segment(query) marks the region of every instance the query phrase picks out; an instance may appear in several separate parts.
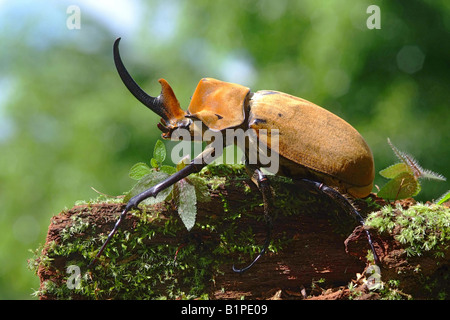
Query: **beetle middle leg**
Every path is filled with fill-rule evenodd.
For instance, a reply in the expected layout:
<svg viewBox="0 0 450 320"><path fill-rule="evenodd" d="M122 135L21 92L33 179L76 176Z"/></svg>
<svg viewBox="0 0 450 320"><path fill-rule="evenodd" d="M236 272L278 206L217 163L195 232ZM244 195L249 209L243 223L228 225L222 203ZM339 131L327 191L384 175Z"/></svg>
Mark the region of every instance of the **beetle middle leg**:
<svg viewBox="0 0 450 320"><path fill-rule="evenodd" d="M336 190L322 183L306 179L302 179L302 181L312 185L320 191L327 195L335 201L346 211L353 215L358 221L364 227L364 220L358 211L349 201L349 200ZM379 259L377 254L374 248L370 233L368 230L364 229L365 232L368 239L368 242L374 257L375 264L379 264Z"/></svg>
<svg viewBox="0 0 450 320"><path fill-rule="evenodd" d="M242 273L251 268L265 253L270 243L271 239L272 230L273 228L271 214L272 202L272 198L269 181L266 175L258 168L249 165L247 160L246 163L246 169L252 180L256 184L260 191L262 195L264 208L264 218L266 225L266 238L263 247L257 257L247 266L241 269L237 269L233 264L232 270L238 273Z"/></svg>

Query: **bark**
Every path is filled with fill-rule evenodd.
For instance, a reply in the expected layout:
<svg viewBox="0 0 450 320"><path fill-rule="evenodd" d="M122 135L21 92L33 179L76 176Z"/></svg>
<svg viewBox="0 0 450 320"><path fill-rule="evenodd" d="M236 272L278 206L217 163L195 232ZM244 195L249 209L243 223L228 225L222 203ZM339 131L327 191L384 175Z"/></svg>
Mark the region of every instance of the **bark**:
<svg viewBox="0 0 450 320"><path fill-rule="evenodd" d="M196 226L188 233L179 219L173 200L141 209L145 214L128 214L110 247L117 248L117 252L105 250L105 255L92 270L85 269L104 239L98 236L108 234L124 207L123 203L101 202L75 206L56 215L51 220L45 245L37 261L41 287L40 299L70 298L127 299L143 298L137 289L135 296L123 288L115 290L113 284L107 289L101 287L101 282L114 277L115 267L121 266L129 270L130 274L138 272L137 262L145 249L131 248L130 242L148 229L157 230L155 236L143 240L143 248L166 248L167 261L177 261L166 264L168 269L173 269L171 277L179 279L171 284L172 296L167 293L168 280L145 283L141 285L150 287L155 296L174 298L173 292L187 292L200 282L198 274L202 274L202 289L194 295L206 294L213 299L238 299L244 296L248 299L346 299L355 294L347 288L349 283L356 283L359 289L358 297L369 299L380 298L378 293L370 292L362 284L363 277L357 278L369 264L366 257L369 249L366 236L356 220L326 196L315 193L304 185L277 177L270 177L274 200L272 243L270 250L249 270L242 274L233 273L232 266L242 267L251 262L264 242L265 230L261 195L252 182L241 172L206 172L210 201L198 201L197 206ZM382 236L371 230L377 252L382 262L380 266L383 280L394 278L402 271L402 289L416 296L422 286L413 275L418 264L431 276L448 269L448 259L437 263L435 259L428 257L408 259L403 248L392 235ZM95 289L88 297L83 294L89 290L59 290L54 289L67 287L68 280L67 265L79 265L83 273L87 271L86 285L95 283ZM89 254L75 251L62 253L72 243L88 247ZM353 202L364 215L375 209L367 206L367 201L360 200ZM76 229L76 221L84 221L85 228ZM385 203L374 195L369 195L373 202ZM145 231L140 230L141 220L147 220ZM153 277L161 277L161 267ZM154 257L148 256L149 264ZM253 254L247 251L253 247Z"/></svg>

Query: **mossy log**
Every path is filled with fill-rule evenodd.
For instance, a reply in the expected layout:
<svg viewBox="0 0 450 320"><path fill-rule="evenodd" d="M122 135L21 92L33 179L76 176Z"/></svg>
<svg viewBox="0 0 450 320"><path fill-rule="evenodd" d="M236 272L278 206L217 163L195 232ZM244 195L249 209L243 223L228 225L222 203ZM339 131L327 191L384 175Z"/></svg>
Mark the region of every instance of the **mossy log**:
<svg viewBox="0 0 450 320"><path fill-rule="evenodd" d="M99 200L75 206L56 215L51 220L45 245L37 251L33 262L41 283L39 299L190 299L197 298L220 299L301 299L305 298L342 299L354 296L370 298L380 298L379 292L369 292L357 275L362 274L368 265L369 247L363 230L356 220L326 196L316 193L305 185L282 177L270 176L274 202L272 241L268 252L249 270L242 274L233 273L232 266L243 267L254 259L265 240L265 226L260 192L247 176L242 166L207 166L199 175L208 185L209 200L204 199L197 203L196 225L188 232L185 228L172 201L163 202L152 206L143 206L127 215L119 230L95 266L88 270L87 266L111 230L124 206L121 200ZM376 230L371 230L377 252L382 262L380 267L383 281L401 278L399 290L408 290L405 296L428 298L419 279L448 275L448 245L440 259L427 255L410 259L406 254L404 246L397 241L394 234L377 234ZM365 216L386 203L372 195L367 199L353 202ZM358 290L348 290L348 284L353 282Z"/></svg>

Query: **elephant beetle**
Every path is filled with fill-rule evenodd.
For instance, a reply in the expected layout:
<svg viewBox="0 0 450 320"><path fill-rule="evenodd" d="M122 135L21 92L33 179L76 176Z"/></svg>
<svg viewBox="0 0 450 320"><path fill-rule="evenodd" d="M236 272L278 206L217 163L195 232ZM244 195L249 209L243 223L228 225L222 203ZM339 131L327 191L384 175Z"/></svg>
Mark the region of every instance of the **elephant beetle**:
<svg viewBox="0 0 450 320"><path fill-rule="evenodd" d="M161 117L158 127L162 132L162 137L171 140L179 129L187 130L193 137L196 126L200 124L202 132L209 130L223 136L228 129L237 128L254 132L259 143L267 146L269 151L275 153L280 158L276 174L303 181L317 191L328 195L348 212L355 216L363 226L364 220L358 211L343 194L358 198L366 197L372 191L374 176L374 162L371 150L361 135L348 123L334 114L308 101L282 92L267 90L252 92L247 87L210 78L201 79L192 97L187 111L182 110L172 89L165 79L159 79L162 89L159 96L153 97L144 92L128 73L120 57L119 38L114 42L113 51L115 64L120 77L127 88L139 101ZM193 173L198 172L220 154L225 146L235 142L222 140L220 144L210 142L202 153L195 158L185 167L163 181L130 199L111 232L91 264L99 257L129 211L136 208L140 202L149 197L154 197L162 190ZM259 161L249 163L249 147L244 147L245 161L250 175L262 193L267 234L264 245L259 254L249 265L241 269L233 268L234 272L245 272L265 253L270 242L272 223L270 215L271 209L269 182ZM276 149L267 131L277 129L278 139ZM369 232L365 230L376 264L378 260Z"/></svg>

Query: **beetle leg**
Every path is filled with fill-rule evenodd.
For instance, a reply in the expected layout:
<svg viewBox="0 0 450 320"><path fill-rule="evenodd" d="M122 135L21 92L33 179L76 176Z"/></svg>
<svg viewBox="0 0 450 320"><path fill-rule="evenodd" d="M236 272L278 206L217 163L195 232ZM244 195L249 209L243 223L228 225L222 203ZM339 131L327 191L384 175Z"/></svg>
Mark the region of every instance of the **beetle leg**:
<svg viewBox="0 0 450 320"><path fill-rule="evenodd" d="M270 188L269 181L259 168L253 168L246 162L246 168L253 180L258 187L261 193L263 198L264 210L264 219L266 223L266 237L264 245L257 257L247 266L241 269L237 269L233 264L233 271L238 273L242 273L249 269L263 256L267 249L270 243L271 239L271 235L273 226L272 224L271 213L270 215L272 205L271 200L271 193Z"/></svg>
<svg viewBox="0 0 450 320"><path fill-rule="evenodd" d="M118 229L122 221L128 212L137 208L140 202L150 197L156 197L158 193L193 173L197 173L204 167L211 162L215 156L215 149L208 145L203 152L191 161L191 163L165 180L146 190L130 199L125 208L120 215L113 229L110 233L95 257L88 266L88 270L92 266L101 255L103 251Z"/></svg>
<svg viewBox="0 0 450 320"><path fill-rule="evenodd" d="M343 209L350 213L357 218L358 222L364 227L364 220L356 208L341 194L336 190L322 183L321 183L306 179L302 179L302 181L306 182L315 186L316 188L324 193L340 204ZM375 264L379 264L379 259L377 254L374 248L370 233L368 230L364 229L367 236L370 247L374 257Z"/></svg>

